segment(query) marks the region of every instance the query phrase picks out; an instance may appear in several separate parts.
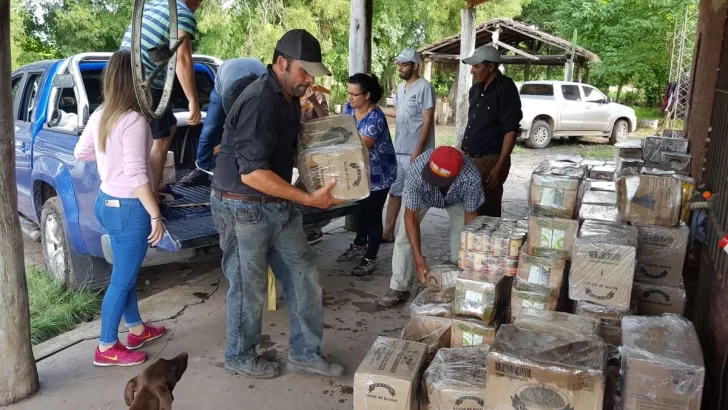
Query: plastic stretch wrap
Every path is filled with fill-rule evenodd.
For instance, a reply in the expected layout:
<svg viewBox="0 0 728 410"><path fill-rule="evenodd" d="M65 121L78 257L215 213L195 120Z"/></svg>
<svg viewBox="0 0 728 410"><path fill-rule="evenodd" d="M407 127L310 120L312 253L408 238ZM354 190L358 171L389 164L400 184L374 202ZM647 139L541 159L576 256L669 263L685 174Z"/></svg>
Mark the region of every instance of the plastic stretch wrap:
<svg viewBox="0 0 728 410"><path fill-rule="evenodd" d="M428 316L416 316L411 318L403 330L400 338L404 340L412 340L427 345L427 362L430 361L441 347L450 347L452 321L448 319Z"/></svg>
<svg viewBox="0 0 728 410"><path fill-rule="evenodd" d="M587 316L597 318L601 321L601 328L602 338L608 343L615 346L620 346L622 342L621 322L623 317L636 314L636 309L623 309L605 306L583 301L577 301L575 309L575 314L582 316Z"/></svg>
<svg viewBox="0 0 728 410"><path fill-rule="evenodd" d="M658 410L697 410L701 408L705 371L701 346L693 324L682 316L668 315L656 317L631 316L623 318L622 325L623 334L622 361L623 386L622 390L623 410L653 409Z"/></svg>
<svg viewBox="0 0 728 410"><path fill-rule="evenodd" d="M659 164L661 169L676 171L675 173L683 175L690 175L691 159L691 154L687 153L661 152Z"/></svg>
<svg viewBox="0 0 728 410"><path fill-rule="evenodd" d="M301 180L308 191L313 192L322 187L332 180L337 182L331 194L336 198L344 200L359 200L368 197L370 192L370 168L369 153L361 140L353 116L331 116L317 119L304 123L302 136L299 141L298 152L298 166Z"/></svg>
<svg viewBox="0 0 728 410"><path fill-rule="evenodd" d="M491 410L536 409L559 410L564 409L601 410L603 403L607 354L607 345L598 337L581 337L573 339L563 339L548 333L522 329L509 325L502 325L488 355L488 372L486 390L487 401L485 408Z"/></svg>
<svg viewBox="0 0 728 410"><path fill-rule="evenodd" d="M686 291L682 285L676 286L665 286L645 283L635 282L633 289L632 297L636 304L640 316L658 316L664 313L684 314L686 302Z"/></svg>
<svg viewBox="0 0 728 410"><path fill-rule="evenodd" d="M616 157L616 171L617 176L634 175L640 175L641 171L645 164L641 158L628 158Z"/></svg>
<svg viewBox="0 0 728 410"><path fill-rule="evenodd" d="M354 410L417 410L419 405L417 393L419 385L419 381L426 354L427 346L421 343L410 341L379 336L373 344L354 375Z"/></svg>
<svg viewBox="0 0 728 410"><path fill-rule="evenodd" d="M615 160L620 157L625 158L638 159L643 160L643 153L642 140L625 140L627 141L622 141L615 144L617 151Z"/></svg>
<svg viewBox="0 0 728 410"><path fill-rule="evenodd" d="M616 166L612 165L604 165L602 166L597 166L592 168L589 173L589 178L599 180L614 181L614 175L616 170Z"/></svg>
<svg viewBox="0 0 728 410"><path fill-rule="evenodd" d="M583 165L564 161L545 161L538 166L532 175L529 192L529 202L531 215L565 218L572 219L576 216L577 202L580 180L584 177L586 169Z"/></svg>
<svg viewBox="0 0 728 410"><path fill-rule="evenodd" d="M521 329L526 329L541 332L548 333L561 338L570 339L578 339L584 337L601 337L601 323L599 319L590 317L574 315L570 313L524 308L516 319L513 325Z"/></svg>
<svg viewBox="0 0 728 410"><path fill-rule="evenodd" d="M681 222L685 224L690 224L691 218L691 211L689 205L693 198L693 193L696 187L696 180L688 176L680 175L675 176L680 179L682 184L681 216L680 217Z"/></svg>
<svg viewBox="0 0 728 410"><path fill-rule="evenodd" d="M595 167L602 166L606 165L604 161L590 159L586 159L581 162L581 163L587 170L588 171Z"/></svg>
<svg viewBox="0 0 728 410"><path fill-rule="evenodd" d="M669 170L665 170L654 167L658 164L648 164L643 168L641 170L641 175L664 176L677 176L676 171Z"/></svg>
<svg viewBox="0 0 728 410"><path fill-rule="evenodd" d="M441 349L437 354L430 365L424 373L423 377L428 399L427 410L461 410L482 409L486 400L485 393L487 374L487 359L489 346L484 345L473 347L460 347Z"/></svg>
<svg viewBox="0 0 728 410"><path fill-rule="evenodd" d="M616 192L602 191L589 191L585 193L582 202L584 204L611 205L616 206L617 202L617 196Z"/></svg>
<svg viewBox="0 0 728 410"><path fill-rule="evenodd" d="M427 283L427 288L435 290L441 290L455 287L455 279L462 273L462 269L450 264L439 265L429 266L426 273Z"/></svg>
<svg viewBox="0 0 728 410"><path fill-rule="evenodd" d="M575 243L569 281L569 297L573 300L583 300L607 306L629 309L635 268L637 236L637 227L610 223L600 223L593 221L585 221Z"/></svg>
<svg viewBox="0 0 728 410"><path fill-rule="evenodd" d="M495 320L498 307L502 297L505 297L504 293L508 291L505 285L504 275L495 275L480 271L466 270L456 280L456 288L455 299L453 303L453 313L460 316L466 316L478 318L487 324L492 324Z"/></svg>
<svg viewBox="0 0 728 410"><path fill-rule="evenodd" d="M637 256L637 267L635 280L641 282L673 286L680 286L683 282L683 267L687 252L687 248L690 230L686 225L682 224L676 227L665 227L653 225L638 225L639 238Z"/></svg>
<svg viewBox="0 0 728 410"><path fill-rule="evenodd" d="M576 154L555 154L553 155L548 155L547 160L551 162L562 163L569 163L579 165L585 162L584 158L580 155Z"/></svg>
<svg viewBox="0 0 728 410"><path fill-rule="evenodd" d="M572 251L574 243L579 227L579 222L574 220L542 217L535 217L530 217L528 239L528 254L536 256L550 256L567 259L571 259Z"/></svg>
<svg viewBox="0 0 728 410"><path fill-rule="evenodd" d="M412 316L433 316L447 318L453 318L452 308L452 304L455 294L455 287L442 290L425 289L413 300L409 307Z"/></svg>
<svg viewBox="0 0 728 410"><path fill-rule="evenodd" d="M487 325L483 322L477 319L459 317L455 317L452 322L452 332L451 347L466 347L484 345L489 345L494 341L499 323L496 322L494 325Z"/></svg>
<svg viewBox="0 0 728 410"><path fill-rule="evenodd" d="M583 183L585 187L584 191L599 191L616 192L616 186L615 182L611 181L601 181L590 179L586 179Z"/></svg>
<svg viewBox="0 0 728 410"><path fill-rule="evenodd" d="M683 138L675 138L652 136L650 136L645 139L644 146L644 160L649 163L659 163L661 158L661 152L688 153L688 140Z"/></svg>
<svg viewBox="0 0 728 410"><path fill-rule="evenodd" d="M630 176L620 177L617 182L619 218L624 222L666 226L674 226L679 223L682 200L682 183L680 179L672 176L643 175L637 176Z"/></svg>
<svg viewBox="0 0 728 410"><path fill-rule="evenodd" d="M552 290L546 287L526 282L517 277L511 289L510 318L513 323L520 315L522 310L526 308L541 310L556 311L560 298L553 296Z"/></svg>
<svg viewBox="0 0 728 410"><path fill-rule="evenodd" d="M532 284L541 286L550 289L552 297L559 298L561 293L566 265L565 260L554 256L538 256L528 255L525 250L521 252L518 267L517 275L520 280Z"/></svg>
<svg viewBox="0 0 728 410"><path fill-rule="evenodd" d="M616 206L610 205L583 204L579 211L579 220L582 221L590 220L608 222L619 222L619 213Z"/></svg>

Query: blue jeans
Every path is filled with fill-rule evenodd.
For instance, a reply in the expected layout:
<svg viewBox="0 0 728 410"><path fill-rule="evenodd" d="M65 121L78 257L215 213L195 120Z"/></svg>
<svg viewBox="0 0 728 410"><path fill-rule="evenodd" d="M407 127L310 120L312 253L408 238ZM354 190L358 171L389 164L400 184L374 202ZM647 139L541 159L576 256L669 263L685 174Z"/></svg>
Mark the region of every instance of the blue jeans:
<svg viewBox="0 0 728 410"><path fill-rule="evenodd" d="M225 352L225 361L246 360L257 355L256 346L260 343L262 314L267 293L268 265L282 283L285 301L290 315L290 325L289 358L298 362L310 362L318 359L323 335L323 314L322 295L314 254L307 241L303 229L301 212L290 203L277 203L261 204L221 198L214 190L211 196L212 214L220 235L220 245L223 251L222 269L230 284L227 300L227 344Z"/></svg>
<svg viewBox="0 0 728 410"><path fill-rule="evenodd" d="M147 238L151 232L151 225L150 216L138 199L116 198L99 191L95 204L95 213L98 220L109 236L114 258L114 263L111 276L110 283L103 299L101 310L101 332L99 340L101 345L114 345L118 340L118 328L123 314L126 326L130 328L143 323L139 313L137 300L136 285L138 273L148 248Z"/></svg>
<svg viewBox="0 0 728 410"><path fill-rule="evenodd" d="M222 103L222 98L214 88L210 95L210 100L200 137L197 150L197 163L200 168L209 171L213 170L214 161L213 156L214 147L220 144L226 118Z"/></svg>

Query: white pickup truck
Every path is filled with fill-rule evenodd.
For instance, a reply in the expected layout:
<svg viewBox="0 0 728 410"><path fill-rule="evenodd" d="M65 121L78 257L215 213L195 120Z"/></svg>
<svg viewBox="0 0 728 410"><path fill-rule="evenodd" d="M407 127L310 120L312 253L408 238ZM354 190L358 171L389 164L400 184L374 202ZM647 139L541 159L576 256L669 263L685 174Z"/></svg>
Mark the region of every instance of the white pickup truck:
<svg viewBox="0 0 728 410"><path fill-rule="evenodd" d="M625 139L638 127L634 109L614 102L597 89L589 85L580 83L552 81L530 81L522 84L520 88L523 116L521 123L521 136L529 147L537 149L546 148L553 137L596 136L609 137L611 144Z"/></svg>

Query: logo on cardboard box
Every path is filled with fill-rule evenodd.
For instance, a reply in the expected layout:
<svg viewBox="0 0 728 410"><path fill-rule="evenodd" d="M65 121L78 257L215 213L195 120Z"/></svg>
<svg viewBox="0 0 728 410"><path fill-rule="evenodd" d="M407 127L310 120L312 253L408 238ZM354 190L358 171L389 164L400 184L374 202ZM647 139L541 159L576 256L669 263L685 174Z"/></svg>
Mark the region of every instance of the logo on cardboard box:
<svg viewBox="0 0 728 410"><path fill-rule="evenodd" d="M652 294L657 294L661 296L666 301L664 302L669 302L670 300L670 295L667 293L661 290L657 289L651 289L643 292L642 298L644 299L648 299Z"/></svg>
<svg viewBox="0 0 728 410"><path fill-rule="evenodd" d="M561 392L547 385L535 384L521 386L511 398L512 404L514 410L542 410L574 410L567 396Z"/></svg>
<svg viewBox="0 0 728 410"><path fill-rule="evenodd" d="M585 293L594 299L599 300L609 300L613 299L615 295L615 291L610 291L605 295L599 295L595 294L593 290L589 287L585 287Z"/></svg>
<svg viewBox="0 0 728 410"><path fill-rule="evenodd" d="M660 279L665 277L669 274L668 273L667 269L659 273L655 274L651 274L646 270L644 266L641 266L637 269L639 269L639 275L647 277L653 279Z"/></svg>
<svg viewBox="0 0 728 410"><path fill-rule="evenodd" d="M388 384L382 383L374 383L369 386L368 391L367 397L384 401L397 401L393 398L396 396L396 390ZM377 388L381 388L386 390L389 393L390 397L374 394L374 392Z"/></svg>
<svg viewBox="0 0 728 410"><path fill-rule="evenodd" d="M469 401L473 401L479 405L478 409L482 409L484 405L484 400L478 397L474 396L464 396L459 398L455 401L455 405L458 406L462 405L464 402ZM464 410L466 409L461 409Z"/></svg>

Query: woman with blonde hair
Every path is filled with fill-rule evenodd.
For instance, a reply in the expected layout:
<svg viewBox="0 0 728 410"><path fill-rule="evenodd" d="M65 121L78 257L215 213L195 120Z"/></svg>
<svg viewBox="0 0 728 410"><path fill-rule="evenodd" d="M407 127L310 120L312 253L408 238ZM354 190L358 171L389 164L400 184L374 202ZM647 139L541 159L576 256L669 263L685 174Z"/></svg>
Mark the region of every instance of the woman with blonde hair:
<svg viewBox="0 0 728 410"><path fill-rule="evenodd" d="M153 180L149 160L152 143L151 130L148 121L140 112L134 91L131 55L129 51L121 50L114 53L108 62L103 75L103 104L91 115L74 151L75 158L82 161L96 161L101 184L95 205L96 217L109 236L114 257L114 262L110 282L102 302L101 319L101 332L98 346L95 353L94 364L98 366L129 366L143 363L147 358L145 353L136 351L146 342L160 337L167 331L161 326L153 326L143 322L139 314L136 290L137 276L149 245L157 245L164 235L164 229L159 208L151 184ZM123 315L129 333L126 347L118 340L118 328Z"/></svg>

